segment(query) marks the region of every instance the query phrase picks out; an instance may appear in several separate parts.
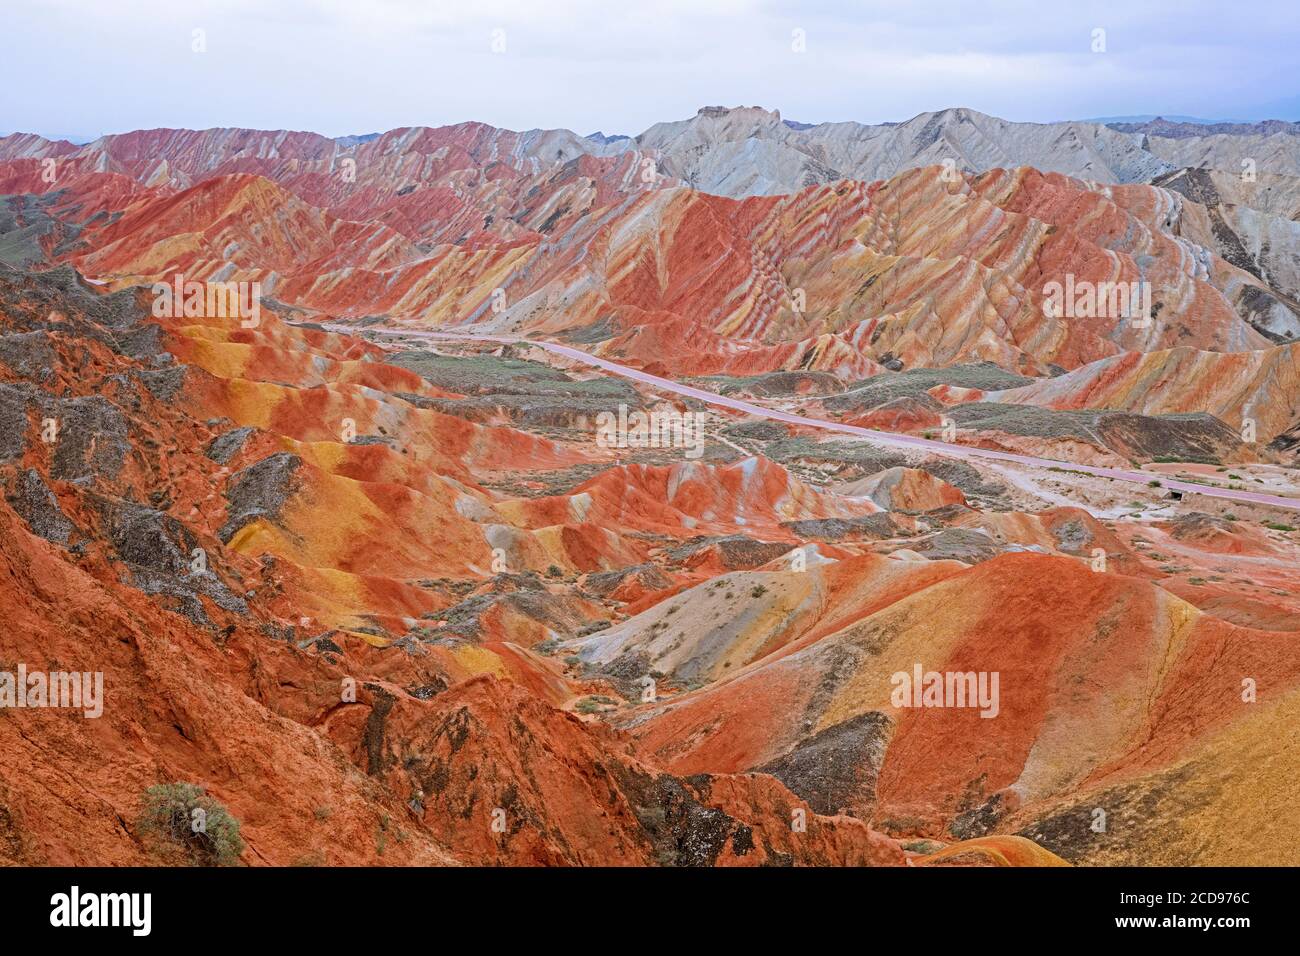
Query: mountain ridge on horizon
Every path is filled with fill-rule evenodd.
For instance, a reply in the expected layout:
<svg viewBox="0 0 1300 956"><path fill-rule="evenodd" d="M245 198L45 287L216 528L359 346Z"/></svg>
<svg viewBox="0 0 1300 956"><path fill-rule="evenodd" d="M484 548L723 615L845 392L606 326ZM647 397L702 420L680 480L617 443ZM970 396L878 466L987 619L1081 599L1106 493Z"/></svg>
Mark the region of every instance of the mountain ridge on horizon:
<svg viewBox="0 0 1300 956"><path fill-rule="evenodd" d="M996 114L965 106L949 106L920 112L906 119L866 122L854 119L826 120L812 123L783 117L779 108L737 105L733 106L701 106L696 113L696 117L710 113L730 113L753 110L775 115L791 128L801 132L821 127L852 124L864 127L898 127L922 117L949 114L972 114L1019 125L1052 126L1067 124L1088 124L1101 126L1138 125L1162 122L1203 126L1262 127L1268 125L1294 126L1296 134L1300 136L1300 121L1269 117L1253 120L1231 119L1212 119L1172 113L1127 114L1048 120L1009 120ZM668 123L689 121L690 117L683 120L660 121L638 134L605 134L601 129L582 136L571 126L534 127L519 129L494 124L484 120L468 119L432 125L424 123L395 126L386 130L330 136L312 128L270 127L238 125L197 126L162 126L140 127L96 134L48 134L32 130L17 129L0 132L0 139L22 135L35 136L53 143L67 143L81 148L106 138L157 130L199 132L238 130L269 133L308 133L336 142L365 142L390 132L423 129L434 130L476 125L512 133L548 133L567 132L586 139L602 139L606 142L636 139L654 126Z"/></svg>
<svg viewBox="0 0 1300 956"><path fill-rule="evenodd" d="M476 120L442 127L402 127L384 132L330 138L316 132L219 127L202 130L159 128L106 135L82 146L26 133L0 137L0 159L95 157L96 168L112 169L166 155L167 162L151 171L180 189L226 162L245 169L248 163L295 155L322 170L348 159L368 161L412 150L424 154L451 143L478 152L481 159L548 165L580 158L637 157L637 163L653 162L654 174L711 194L732 197L791 194L812 185L847 180L878 182L908 169L936 165L972 172L1025 166L1105 184L1146 183L1188 167L1238 171L1247 159L1262 173L1300 177L1300 151L1293 148L1300 126L1279 121L1245 126L1203 126L1158 120L1145 124L1102 125L1080 121L1053 124L1015 123L961 106L919 115L899 124L866 125L854 122L809 125L783 119L779 111L756 107L704 106L689 118L656 123L635 136L580 135L568 129L505 130Z"/></svg>

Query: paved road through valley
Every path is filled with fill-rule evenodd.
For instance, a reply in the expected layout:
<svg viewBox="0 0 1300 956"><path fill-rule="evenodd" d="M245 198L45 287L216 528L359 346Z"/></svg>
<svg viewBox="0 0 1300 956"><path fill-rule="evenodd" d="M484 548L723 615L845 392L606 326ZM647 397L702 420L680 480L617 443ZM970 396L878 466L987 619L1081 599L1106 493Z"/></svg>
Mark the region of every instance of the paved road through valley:
<svg viewBox="0 0 1300 956"><path fill-rule="evenodd" d="M1160 480L1165 489L1225 499L1300 510L1300 499L1249 491L1222 488L1155 476L1151 473L1086 465L950 443L908 435L875 430L827 420L806 417L764 407L683 384L622 365L563 344L523 337L426 330L370 328L331 324L330 330L352 334L377 334L428 339L481 341L514 345L530 345L641 383L717 406L776 421L862 437L881 444L905 448L921 449L945 456L960 458L980 458L1012 462L1041 469L1057 468L1146 485L1153 480Z"/></svg>

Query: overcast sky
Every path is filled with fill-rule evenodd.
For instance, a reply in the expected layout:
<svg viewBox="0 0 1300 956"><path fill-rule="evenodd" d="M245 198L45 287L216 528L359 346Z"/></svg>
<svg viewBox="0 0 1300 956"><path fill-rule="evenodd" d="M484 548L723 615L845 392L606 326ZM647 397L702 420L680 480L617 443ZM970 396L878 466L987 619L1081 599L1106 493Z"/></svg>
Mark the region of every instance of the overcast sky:
<svg viewBox="0 0 1300 956"><path fill-rule="evenodd" d="M81 139L139 128L230 126L305 129L336 135L475 120L515 129L562 126L579 132L636 133L657 121L685 118L704 105L760 105L805 123L835 120L898 121L928 110L961 105L1017 121L1141 114L1180 114L1216 119L1300 118L1300 5L1296 0L1063 2L1006 0L857 3L847 0L472 0L0 0L0 133L18 130ZM1093 52L1098 30L1104 30L1104 52Z"/></svg>

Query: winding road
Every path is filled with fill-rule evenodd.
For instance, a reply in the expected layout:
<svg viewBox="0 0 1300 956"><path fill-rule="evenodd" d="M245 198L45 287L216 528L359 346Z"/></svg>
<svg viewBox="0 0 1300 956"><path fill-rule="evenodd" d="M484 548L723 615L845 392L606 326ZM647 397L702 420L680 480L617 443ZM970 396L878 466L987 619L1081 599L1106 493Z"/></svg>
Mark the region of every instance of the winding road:
<svg viewBox="0 0 1300 956"><path fill-rule="evenodd" d="M1100 467L1041 458L870 429L827 420L806 417L764 407L666 379L601 358L567 345L524 337L425 330L362 328L340 324L328 324L329 330L351 334L378 334L421 339L475 341L534 346L622 377L712 405L776 421L862 437L883 445L928 451L935 454L958 458L979 458L1011 462L1042 469L1060 469L1144 485L1158 479L1166 490L1249 503L1268 505L1300 511L1300 499L1249 491L1223 488L1161 477L1154 478L1152 473Z"/></svg>

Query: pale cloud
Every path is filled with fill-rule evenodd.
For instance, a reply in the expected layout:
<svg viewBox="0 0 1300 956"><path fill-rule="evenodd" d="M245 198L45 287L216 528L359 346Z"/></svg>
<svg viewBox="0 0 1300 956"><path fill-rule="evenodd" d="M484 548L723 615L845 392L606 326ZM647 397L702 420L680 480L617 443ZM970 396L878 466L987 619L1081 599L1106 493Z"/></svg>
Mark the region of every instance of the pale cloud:
<svg viewBox="0 0 1300 956"><path fill-rule="evenodd" d="M458 3L417 0L46 0L19 4L6 0L6 55L0 59L0 129L84 136L143 127L230 125L317 130L330 135L475 120L513 128L561 126L579 131L638 132L653 122L687 117L702 105L763 105L799 120L901 120L926 110L962 105L1019 121L1139 113L1172 113L1250 119L1274 109L1296 116L1300 29L1289 0L1233 5L1196 0L1048 4L1018 0L851 3L846 0L668 0L619 5L603 0L476 0ZM1090 52L1094 28L1106 30L1106 53ZM191 52L193 30L205 30L207 53ZM807 52L792 52L792 30L805 31ZM505 53L492 52L493 30L504 30Z"/></svg>

